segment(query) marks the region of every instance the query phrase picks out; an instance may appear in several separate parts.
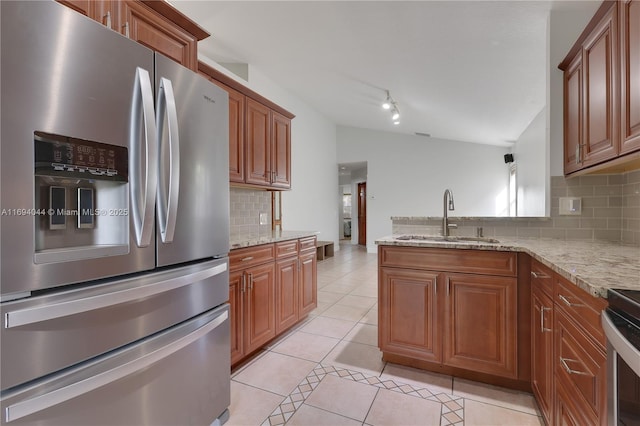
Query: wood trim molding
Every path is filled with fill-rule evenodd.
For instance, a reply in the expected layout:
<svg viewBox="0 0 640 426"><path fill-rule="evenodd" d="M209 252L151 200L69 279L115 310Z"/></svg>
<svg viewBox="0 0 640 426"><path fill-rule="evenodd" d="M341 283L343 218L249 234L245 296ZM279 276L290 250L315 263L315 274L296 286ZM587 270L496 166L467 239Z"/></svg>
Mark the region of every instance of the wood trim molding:
<svg viewBox="0 0 640 426"><path fill-rule="evenodd" d="M196 40L201 40L210 36L210 33L209 33L185 15L180 12L167 2L164 0L140 0L143 4L170 20L198 39Z"/></svg>
<svg viewBox="0 0 640 426"><path fill-rule="evenodd" d="M218 81L266 106L275 111L276 111L289 119L294 119L295 115L269 100L261 95L238 82L232 78L219 71L207 64L201 61L198 61L198 71L208 76L213 79Z"/></svg>
<svg viewBox="0 0 640 426"><path fill-rule="evenodd" d="M568 67L575 56L582 48L582 45L602 19L608 12L611 7L616 7L617 3L615 0L605 0L598 9L572 47L562 62L557 67L564 72Z"/></svg>

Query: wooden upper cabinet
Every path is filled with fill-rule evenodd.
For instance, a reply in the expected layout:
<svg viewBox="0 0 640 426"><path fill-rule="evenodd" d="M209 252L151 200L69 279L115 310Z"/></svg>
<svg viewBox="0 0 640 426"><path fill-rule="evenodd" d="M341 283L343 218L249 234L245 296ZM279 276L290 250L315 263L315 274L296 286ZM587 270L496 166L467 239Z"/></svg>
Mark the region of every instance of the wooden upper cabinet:
<svg viewBox="0 0 640 426"><path fill-rule="evenodd" d="M122 1L120 5L120 17L118 30L124 35L154 50L159 52L192 70L197 70L197 38L185 31L176 24L166 20L163 16L138 1Z"/></svg>
<svg viewBox="0 0 640 426"><path fill-rule="evenodd" d="M57 0L62 4L97 21L110 28L158 52L195 71L198 71L197 52L197 42L209 36L208 33L165 1L151 0Z"/></svg>
<svg viewBox="0 0 640 426"><path fill-rule="evenodd" d="M621 62L621 152L625 153L640 150L640 0L626 0L619 2Z"/></svg>
<svg viewBox="0 0 640 426"><path fill-rule="evenodd" d="M294 115L223 73L200 61L198 67L199 73L229 92L229 149L229 170L230 182L244 186L258 187L279 190L291 189L291 125Z"/></svg>
<svg viewBox="0 0 640 426"><path fill-rule="evenodd" d="M242 94L235 90L227 87L226 89L229 95L229 177L231 182L243 183L245 180L245 158L244 135L245 109L246 97Z"/></svg>
<svg viewBox="0 0 640 426"><path fill-rule="evenodd" d="M246 109L246 183L259 185L270 184L272 179L271 158L271 128L270 109L262 104L252 99L247 98Z"/></svg>
<svg viewBox="0 0 640 426"><path fill-rule="evenodd" d="M583 159L586 166L598 163L615 157L619 150L618 126L619 120L617 115L619 98L617 67L618 61L618 50L617 7L610 7L609 11L600 22L591 35L584 43L583 52L584 94L584 121Z"/></svg>
<svg viewBox="0 0 640 426"><path fill-rule="evenodd" d="M582 56L581 51L573 60L564 74L564 173L568 174L582 168L582 155L581 155L583 135L583 77Z"/></svg>
<svg viewBox="0 0 640 426"><path fill-rule="evenodd" d="M273 173L273 177L271 183L273 187L288 189L291 187L291 120L278 112L272 111L271 116L271 129L272 133L271 140L272 147L271 160L271 166Z"/></svg>
<svg viewBox="0 0 640 426"><path fill-rule="evenodd" d="M114 20L117 16L117 2L106 0L102 1L94 0L56 0L60 3L106 26L112 29Z"/></svg>

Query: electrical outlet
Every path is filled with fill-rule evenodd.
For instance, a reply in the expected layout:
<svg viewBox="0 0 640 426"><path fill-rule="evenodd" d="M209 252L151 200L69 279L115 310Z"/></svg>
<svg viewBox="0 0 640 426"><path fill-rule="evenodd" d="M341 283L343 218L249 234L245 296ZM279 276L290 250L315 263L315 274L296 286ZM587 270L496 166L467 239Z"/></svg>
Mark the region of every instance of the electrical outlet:
<svg viewBox="0 0 640 426"><path fill-rule="evenodd" d="M267 213L260 213L259 216L259 221L260 225L267 225L268 223L268 217Z"/></svg>

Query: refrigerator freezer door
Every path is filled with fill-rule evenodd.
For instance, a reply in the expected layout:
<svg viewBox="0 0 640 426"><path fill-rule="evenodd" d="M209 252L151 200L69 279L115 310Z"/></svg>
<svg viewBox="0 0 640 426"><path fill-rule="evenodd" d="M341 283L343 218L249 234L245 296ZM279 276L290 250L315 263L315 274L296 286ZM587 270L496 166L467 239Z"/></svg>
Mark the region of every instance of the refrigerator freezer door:
<svg viewBox="0 0 640 426"><path fill-rule="evenodd" d="M189 70L157 53L155 61L156 92L159 99L158 133L160 140L160 164L158 206L159 232L157 232L157 263L162 266L227 254L229 250L229 194L228 171L228 96L226 92ZM173 102L176 108L178 135L174 132L171 108ZM172 241L163 241L164 230L172 230L171 223L175 223ZM175 97L171 101L167 80ZM175 174L179 172L179 183L174 182ZM179 145L179 155L175 150ZM178 186L179 191L171 191Z"/></svg>
<svg viewBox="0 0 640 426"><path fill-rule="evenodd" d="M140 249L136 243L131 216L122 221L121 229L105 228L106 219L96 217L94 229L76 230L74 236L112 235L118 233L123 235L123 250L95 250L96 256L87 256L91 251L77 246L36 261L36 241L42 238L57 238L64 235L64 231L50 229L46 216L37 215L33 210L44 190L35 187L34 164L34 132L39 131L133 149L129 144L132 125L130 120L137 68L145 69L153 77L153 53L148 49L53 1L2 1L1 6L1 96L0 203L5 212L0 219L0 239L2 258L0 277L0 291L3 296L151 269L155 266L155 232L150 236L151 245ZM96 208L110 208L103 202L103 196L108 197L110 189L95 191ZM126 188L122 202L125 208L129 202ZM70 217L67 226L75 229L74 221ZM95 244L89 240L80 246ZM118 214L127 213L124 207ZM153 218L153 204L149 209Z"/></svg>
<svg viewBox="0 0 640 426"><path fill-rule="evenodd" d="M227 409L230 403L230 364L228 306L226 304L184 323L132 345L31 384L26 388L4 394L1 403L3 424L74 425L201 425L210 424Z"/></svg>
<svg viewBox="0 0 640 426"><path fill-rule="evenodd" d="M120 280L105 284L0 304L0 310L4 323L0 331L0 355L1 385L4 390L73 365L135 341L184 321L228 301L228 260L225 258Z"/></svg>

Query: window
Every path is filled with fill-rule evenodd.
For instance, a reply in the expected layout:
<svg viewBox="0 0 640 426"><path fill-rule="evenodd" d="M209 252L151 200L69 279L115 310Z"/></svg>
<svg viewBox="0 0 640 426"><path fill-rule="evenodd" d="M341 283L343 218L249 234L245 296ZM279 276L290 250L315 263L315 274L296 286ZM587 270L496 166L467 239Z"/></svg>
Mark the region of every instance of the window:
<svg viewBox="0 0 640 426"><path fill-rule="evenodd" d="M516 163L510 163L509 168L509 216L517 216L517 190L516 167Z"/></svg>

